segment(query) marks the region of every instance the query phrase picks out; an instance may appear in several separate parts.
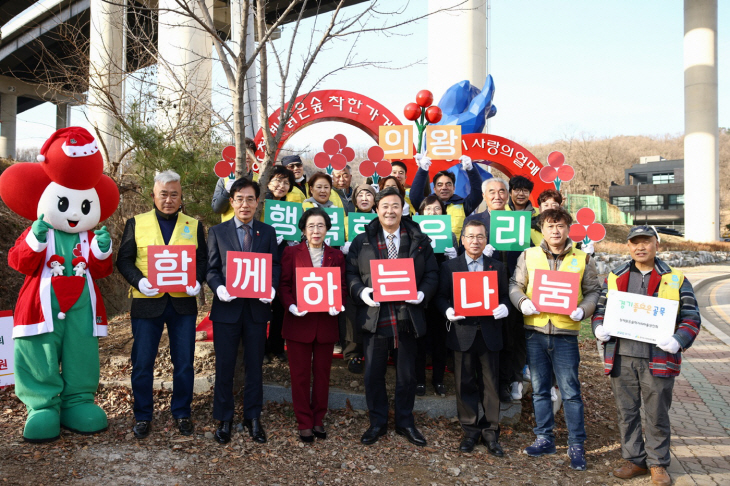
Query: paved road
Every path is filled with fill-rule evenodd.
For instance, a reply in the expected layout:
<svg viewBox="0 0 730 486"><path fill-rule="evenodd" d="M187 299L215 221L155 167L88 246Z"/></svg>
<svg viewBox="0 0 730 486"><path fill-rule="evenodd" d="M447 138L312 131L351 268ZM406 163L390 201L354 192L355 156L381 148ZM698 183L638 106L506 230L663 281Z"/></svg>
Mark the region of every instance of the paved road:
<svg viewBox="0 0 730 486"><path fill-rule="evenodd" d="M730 278L711 284L698 295L698 301L704 316L708 319L719 329L726 334L730 336Z"/></svg>

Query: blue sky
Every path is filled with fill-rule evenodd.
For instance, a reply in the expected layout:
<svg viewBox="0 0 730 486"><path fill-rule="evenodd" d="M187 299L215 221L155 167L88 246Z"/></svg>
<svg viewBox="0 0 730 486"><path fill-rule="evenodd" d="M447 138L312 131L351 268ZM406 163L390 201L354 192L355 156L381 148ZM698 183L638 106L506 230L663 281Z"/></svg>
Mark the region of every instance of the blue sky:
<svg viewBox="0 0 730 486"><path fill-rule="evenodd" d="M580 134L598 137L622 135L680 135L684 128L683 75L683 2L679 0L603 1L491 0L492 21L490 70L497 88L494 101L500 111L490 124L490 132L525 143L543 143ZM327 78L318 88L349 89L378 100L400 116L404 105L413 100L418 89L427 89L427 21L423 21L405 28L397 38L371 34L361 37L357 50L359 58L386 62L390 69L366 68L348 70ZM718 14L719 104L719 126L730 127L730 35L722 25L730 25L730 2L720 1ZM46 104L18 116L18 147L40 146L53 130L52 122L55 112L52 105ZM347 135L351 145L372 145L371 141L356 129L342 124L326 123L307 128L290 139L291 146L321 147L321 142L339 132ZM310 79L340 64L350 46L349 42L342 42L321 54ZM425 12L427 1L419 0L409 3L404 15L415 16ZM73 124L85 124L81 111L73 111ZM394 69L420 60L425 62L405 69ZM387 0L386 5L405 4L405 0ZM280 42L287 40L290 30L285 28ZM484 80L471 80L480 87ZM449 36L443 32L434 35Z"/></svg>

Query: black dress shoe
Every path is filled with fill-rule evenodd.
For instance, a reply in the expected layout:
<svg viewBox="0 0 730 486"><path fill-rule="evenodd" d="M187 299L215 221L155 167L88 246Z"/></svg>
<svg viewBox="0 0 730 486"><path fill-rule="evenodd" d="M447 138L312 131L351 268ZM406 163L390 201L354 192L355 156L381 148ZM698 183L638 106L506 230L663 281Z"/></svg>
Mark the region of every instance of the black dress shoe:
<svg viewBox="0 0 730 486"><path fill-rule="evenodd" d="M415 394L418 396L424 396L426 392L426 386L423 384L417 384Z"/></svg>
<svg viewBox="0 0 730 486"><path fill-rule="evenodd" d="M499 393L500 402L505 403L510 403L513 401L509 386L505 387L501 387L500 386Z"/></svg>
<svg viewBox="0 0 730 486"><path fill-rule="evenodd" d="M215 433L214 434L214 438L218 443L223 444L229 443L231 439L232 429L232 421L221 421Z"/></svg>
<svg viewBox="0 0 730 486"><path fill-rule="evenodd" d="M423 447L427 445L427 441L419 431L414 427L396 427L395 432L399 435L405 436L407 440L415 445Z"/></svg>
<svg viewBox="0 0 730 486"><path fill-rule="evenodd" d="M361 443L365 445L371 445L377 442L380 437L386 435L387 431L387 427L383 426L384 427L370 426L365 432L361 438Z"/></svg>
<svg viewBox="0 0 730 486"><path fill-rule="evenodd" d="M137 421L133 429L134 436L138 439L144 439L150 434L151 430L151 421Z"/></svg>
<svg viewBox="0 0 730 486"><path fill-rule="evenodd" d="M300 440L304 443L313 443L314 441L314 435L311 435L311 429L310 431L310 435L303 435L301 430L299 433L299 436Z"/></svg>
<svg viewBox="0 0 730 486"><path fill-rule="evenodd" d="M266 434L261 424L260 419L256 418L257 419L245 419L243 423L244 427L247 428L250 436L255 442L263 444L267 442Z"/></svg>
<svg viewBox="0 0 730 486"><path fill-rule="evenodd" d="M316 438L324 440L327 438L327 434L323 427L321 431L319 431L315 428L314 430L313 428L313 434Z"/></svg>
<svg viewBox="0 0 730 486"><path fill-rule="evenodd" d="M441 383L434 385L435 394L443 397L446 396L447 388Z"/></svg>
<svg viewBox="0 0 730 486"><path fill-rule="evenodd" d="M496 441L487 441L486 444L489 453L497 457L502 457L504 456L504 452L500 444Z"/></svg>
<svg viewBox="0 0 730 486"><path fill-rule="evenodd" d="M193 434L194 430L194 426L192 421L190 417L184 417L176 419L180 433L185 436L189 436Z"/></svg>
<svg viewBox="0 0 730 486"><path fill-rule="evenodd" d="M459 452L469 453L473 452L474 448L478 442L479 438L475 438L467 436L464 436L459 446Z"/></svg>

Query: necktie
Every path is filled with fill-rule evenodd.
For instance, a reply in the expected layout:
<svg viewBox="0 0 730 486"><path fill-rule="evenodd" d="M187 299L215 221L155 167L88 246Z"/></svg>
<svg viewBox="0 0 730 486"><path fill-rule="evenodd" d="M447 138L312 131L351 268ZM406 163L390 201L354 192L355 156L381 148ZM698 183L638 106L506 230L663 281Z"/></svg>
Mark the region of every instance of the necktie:
<svg viewBox="0 0 730 486"><path fill-rule="evenodd" d="M242 252L250 252L251 250L252 237L251 234L251 229L249 225L242 225L243 233Z"/></svg>
<svg viewBox="0 0 730 486"><path fill-rule="evenodd" d="M478 261L474 260L473 260L469 262L469 271L472 272L477 271L478 269Z"/></svg>
<svg viewBox="0 0 730 486"><path fill-rule="evenodd" d="M388 242L387 246L388 248L388 259L396 259L397 257L398 251L396 248L394 243L395 235L391 234L389 234L388 236L387 234Z"/></svg>

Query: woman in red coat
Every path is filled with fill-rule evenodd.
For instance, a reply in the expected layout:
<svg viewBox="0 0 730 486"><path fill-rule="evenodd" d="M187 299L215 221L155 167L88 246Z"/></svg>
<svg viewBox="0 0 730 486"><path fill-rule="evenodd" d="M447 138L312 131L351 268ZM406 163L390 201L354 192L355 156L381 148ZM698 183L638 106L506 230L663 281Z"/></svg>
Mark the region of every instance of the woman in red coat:
<svg viewBox="0 0 730 486"><path fill-rule="evenodd" d="M282 335L286 341L292 387L292 400L300 437L303 442L313 442L314 437L325 439L327 435L322 422L328 407L329 380L334 344L339 340L338 314L345 309L331 307L328 312L315 312L299 311L297 305L296 282L296 269L302 267L339 267L341 276L334 281L342 295L342 303L346 300L345 262L343 253L324 244L325 235L331 227L330 218L324 210L315 207L307 210L298 223L305 240L298 245L285 248L281 263L280 297L286 311L283 319ZM314 376L310 395L310 374Z"/></svg>

